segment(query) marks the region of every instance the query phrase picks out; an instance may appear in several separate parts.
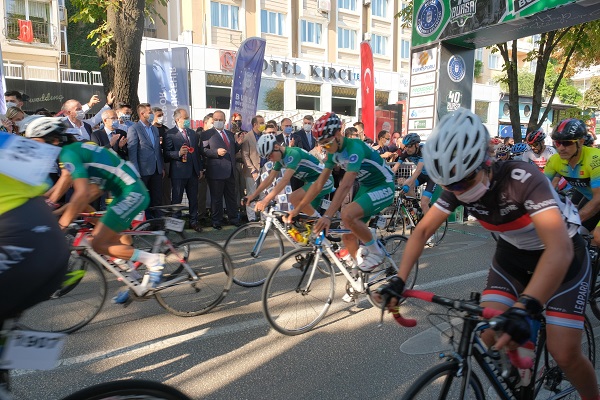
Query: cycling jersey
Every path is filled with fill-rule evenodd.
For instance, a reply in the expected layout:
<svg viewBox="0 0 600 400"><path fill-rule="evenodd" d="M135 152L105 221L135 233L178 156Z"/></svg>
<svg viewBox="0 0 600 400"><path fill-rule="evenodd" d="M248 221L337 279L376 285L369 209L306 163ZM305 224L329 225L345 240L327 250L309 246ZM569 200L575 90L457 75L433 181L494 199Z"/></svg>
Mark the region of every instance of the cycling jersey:
<svg viewBox="0 0 600 400"><path fill-rule="evenodd" d="M531 149L524 152L521 159L524 161L537 165L539 169L543 171L546 164L548 160L552 155L556 153L556 151L553 147L549 146L545 146L545 149L539 154L534 153Z"/></svg>
<svg viewBox="0 0 600 400"><path fill-rule="evenodd" d="M555 154L550 157L544 169L544 174L551 180L557 175L563 176L569 183L574 188L589 200L593 198L592 189L600 187L600 149L583 146L581 149L581 155L578 164L573 169L568 163L569 160L564 160L560 158L559 154Z"/></svg>
<svg viewBox="0 0 600 400"><path fill-rule="evenodd" d="M398 161L403 162L408 159L411 162L416 166L419 162L423 162L423 159L421 150L421 146L419 145L415 154L411 155L408 154L406 150L403 150L401 154L399 156ZM423 166L421 173L425 175L428 175L424 167Z"/></svg>
<svg viewBox="0 0 600 400"><path fill-rule="evenodd" d="M518 161L495 162L492 166L492 173L490 188L482 198L475 202L466 204L459 201L451 191L443 191L435 206L441 210L449 214L460 205L464 205L470 214L477 218L481 225L487 230L499 233L500 237L518 249L529 250L540 250L544 248L543 244L538 236L532 221L531 216L550 208L559 208L566 222L570 238L575 235L581 222L575 206L567 199L563 202L551 186L550 182L539 171L535 166Z"/></svg>
<svg viewBox="0 0 600 400"><path fill-rule="evenodd" d="M49 185L32 186L2 174L0 174L0 215L1 215L22 205L32 198L42 195L47 189Z"/></svg>

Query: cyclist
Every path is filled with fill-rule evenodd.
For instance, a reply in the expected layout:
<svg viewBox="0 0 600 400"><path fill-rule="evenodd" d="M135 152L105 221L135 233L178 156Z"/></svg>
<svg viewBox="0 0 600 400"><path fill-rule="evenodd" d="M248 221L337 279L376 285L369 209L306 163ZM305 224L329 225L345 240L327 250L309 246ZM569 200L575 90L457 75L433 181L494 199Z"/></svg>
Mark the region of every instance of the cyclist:
<svg viewBox="0 0 600 400"><path fill-rule="evenodd" d="M512 159L515 160L523 160L523 157L522 159L524 153L529 150L529 146L525 143L517 143L512 147L511 151L513 155Z"/></svg>
<svg viewBox="0 0 600 400"><path fill-rule="evenodd" d="M535 166L517 161L493 162L488 155L489 133L479 118L470 111L463 108L444 116L429 137L424 149L425 166L433 180L444 188L440 198L414 230L407 243L398 274L379 292L393 297L391 303L395 304L404 287L404 281L421 253L425 242L459 205L464 205L480 222L483 227L500 234L482 298L482 305L502 310L507 321L504 333L494 345L498 348L505 347L510 339L522 345L531 336L530 319L546 308L547 334L547 346L554 359L584 399L598 399L598 390L594 368L581 351L581 338L591 270L585 242L577 232L580 221L572 203L562 201L549 183ZM493 341L492 332L487 332L487 343Z"/></svg>
<svg viewBox="0 0 600 400"><path fill-rule="evenodd" d="M498 161L505 161L511 159L511 147L507 145L501 145L496 149L495 154L495 156Z"/></svg>
<svg viewBox="0 0 600 400"><path fill-rule="evenodd" d="M155 287L160 283L164 261L164 255L141 251L126 243L127 239L121 240L120 232L128 228L135 216L147 207L149 201L147 190L133 165L119 157L114 151L88 143L77 142L64 145L59 156L62 166L61 176L57 185L57 189L52 192L51 201L60 198L69 186L61 182L71 182L74 191L69 203L59 220L59 226L65 231L71 222L85 209L88 203L105 191L110 191L114 198L107 210L96 225L93 231L91 245L96 252L125 260L139 261L145 264L150 272L151 286ZM44 117L36 120L27 127L26 136L32 138L41 138L48 143L59 145L53 138L57 133L61 133L64 128L57 118ZM127 297L123 295L121 299L126 302Z"/></svg>
<svg viewBox="0 0 600 400"><path fill-rule="evenodd" d="M545 167L544 172L547 177L552 180L556 177L563 176L573 188L584 196L578 204L579 214L584 227L589 231L594 233L594 242L600 245L600 161L600 149L584 146L585 137L587 133L585 122L577 119L565 119L556 126L551 136L558 153L551 156Z"/></svg>
<svg viewBox="0 0 600 400"><path fill-rule="evenodd" d="M424 190L421 195L420 204L424 215L428 212L430 202L436 187L436 185L430 178L424 166L420 144L421 140L420 136L415 133L409 133L403 138L402 142L404 149L397 160L402 163L407 159L416 166L414 171L410 177L403 182L402 189L404 193L414 193L414 189L421 185L426 185ZM399 169L401 163L397 163L392 169L394 173Z"/></svg>
<svg viewBox="0 0 600 400"><path fill-rule="evenodd" d="M288 198L296 208L309 189L323 171L323 165L319 163L318 159L300 147L287 147L279 143L275 135L271 134L263 134L259 139L256 146L260 157L272 161L274 165L267 178L261 182L256 191L243 199L242 204L250 202L256 198L273 183L282 169L285 168L285 172L282 178L278 181L273 190L255 205L255 211L262 211L278 194L282 192L289 183L292 177L304 182L303 186L293 191ZM299 211L315 217L320 216L318 211L321 207L322 198L333 191L334 185L333 178L330 177L320 192L313 201L305 206Z"/></svg>
<svg viewBox="0 0 600 400"><path fill-rule="evenodd" d="M530 150L524 153L522 157L522 161L527 161L536 165L543 171L544 168L548 160L557 151L552 147L545 145L546 134L542 129L538 129L527 133L525 140L530 147Z"/></svg>
<svg viewBox="0 0 600 400"><path fill-rule="evenodd" d="M392 172L378 153L361 140L345 138L341 128L342 124L340 118L334 113L326 113L313 126L313 135L329 154L322 173L316 181L309 189L298 205L287 217L288 222L319 194L329 180L333 168L336 164L346 171L328 208L314 226L314 230L318 232L329 229L331 220L356 180L361 184L353 200L341 210L341 217L345 227L351 230L353 234L343 236L344 245L361 270L367 272L371 271L381 264L384 258L372 233L366 223L374 215L390 205L394 197L394 177ZM359 250L358 238L364 245Z"/></svg>

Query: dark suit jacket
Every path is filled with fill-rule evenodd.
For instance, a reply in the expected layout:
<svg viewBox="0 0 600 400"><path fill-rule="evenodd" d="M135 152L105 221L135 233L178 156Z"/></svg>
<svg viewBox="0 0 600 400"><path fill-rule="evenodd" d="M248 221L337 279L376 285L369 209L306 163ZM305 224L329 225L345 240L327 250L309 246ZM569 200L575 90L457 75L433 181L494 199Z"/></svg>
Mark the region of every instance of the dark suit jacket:
<svg viewBox="0 0 600 400"><path fill-rule="evenodd" d="M162 151L158 131L156 127L152 126L152 130L155 146L153 146L146 132L145 127L142 122L138 122L129 127L127 134L129 159L137 169L141 176L149 176L155 173L162 174L164 169L164 165Z"/></svg>
<svg viewBox="0 0 600 400"><path fill-rule="evenodd" d="M301 129L291 134L294 139L294 146L302 148L308 152L314 148L316 141L311 135L312 140L310 146L307 140L306 133L303 129ZM312 133L308 134L312 135Z"/></svg>
<svg viewBox="0 0 600 400"><path fill-rule="evenodd" d="M229 148L227 148L224 141L219 133L214 127L202 133L202 137L203 151L206 158L206 175L207 179L226 179L236 172L235 163L235 154L239 151L241 146L236 143L233 133L227 130L224 130L229 141ZM219 156L216 151L220 148L224 148L229 152L224 156Z"/></svg>
<svg viewBox="0 0 600 400"><path fill-rule="evenodd" d="M92 132L90 140L98 145L106 148L110 148L116 152L120 157L126 160L128 159L127 154L127 144L123 148L119 148L118 141L112 146L110 146L110 141L107 133L105 129L102 129ZM119 139L124 136L126 137L127 133L117 128L113 133L119 136Z"/></svg>
<svg viewBox="0 0 600 400"><path fill-rule="evenodd" d="M82 121L82 123L89 136L91 137L92 133L92 127L87 123ZM67 127L69 128L80 129L74 125L71 121L67 119L66 124L67 122ZM77 134L76 139L80 141L85 140L85 138L81 138L79 134L78 136Z"/></svg>
<svg viewBox="0 0 600 400"><path fill-rule="evenodd" d="M189 142L185 140L184 136L178 128L172 128L165 132L163 143L163 154L165 159L170 165L170 170L169 174L170 178L179 179L187 179L193 176L198 176L203 168L197 135L192 129L185 129L189 139ZM179 155L179 151L184 144L188 145L191 148L193 148L193 152L187 154L187 161L184 163Z"/></svg>
<svg viewBox="0 0 600 400"><path fill-rule="evenodd" d="M284 133L279 133L281 134L276 135L276 138L277 142L282 144L285 146L289 146L289 143L285 143L285 137ZM290 134L289 137L288 141L292 139L292 134Z"/></svg>

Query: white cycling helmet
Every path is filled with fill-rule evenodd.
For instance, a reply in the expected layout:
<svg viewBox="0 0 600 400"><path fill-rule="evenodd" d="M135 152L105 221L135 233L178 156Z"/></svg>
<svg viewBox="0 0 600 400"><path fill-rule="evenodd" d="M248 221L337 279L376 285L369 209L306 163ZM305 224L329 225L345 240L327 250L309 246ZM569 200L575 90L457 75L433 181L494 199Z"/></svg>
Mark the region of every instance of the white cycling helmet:
<svg viewBox="0 0 600 400"><path fill-rule="evenodd" d="M46 117L42 116L37 118L33 118L30 122L26 124L25 136L29 138L42 138L48 135L54 134L55 135L65 135L66 133L65 125L62 122L60 118L50 117ZM33 117L38 117L36 116L30 116Z"/></svg>
<svg viewBox="0 0 600 400"><path fill-rule="evenodd" d="M260 157L264 158L268 158L273 151L274 150L274 146L277 142L275 135L271 134L264 134L257 140L257 150Z"/></svg>
<svg viewBox="0 0 600 400"><path fill-rule="evenodd" d="M434 182L441 185L447 185L458 182L473 173L488 157L488 149L490 138L487 129L482 123L479 117L466 109L460 108L456 111L446 115L441 119L427 140L423 150L423 158L425 169Z"/></svg>

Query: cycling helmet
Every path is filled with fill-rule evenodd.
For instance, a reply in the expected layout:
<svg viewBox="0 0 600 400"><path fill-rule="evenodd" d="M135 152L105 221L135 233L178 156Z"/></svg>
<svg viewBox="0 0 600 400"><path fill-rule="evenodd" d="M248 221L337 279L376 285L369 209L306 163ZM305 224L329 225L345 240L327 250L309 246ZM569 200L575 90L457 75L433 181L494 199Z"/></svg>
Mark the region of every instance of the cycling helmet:
<svg viewBox="0 0 600 400"><path fill-rule="evenodd" d="M26 132L27 126L34 121L45 116L41 115L29 115L31 116L27 116L22 120L16 123L19 129L19 132Z"/></svg>
<svg viewBox="0 0 600 400"><path fill-rule="evenodd" d="M496 148L496 155L501 154L510 154L511 152L511 147L507 145L501 145Z"/></svg>
<svg viewBox="0 0 600 400"><path fill-rule="evenodd" d="M40 118L36 118L29 122L26 127L25 136L29 138L42 138L49 135L67 135L66 128L65 126L59 118L49 117L42 117Z"/></svg>
<svg viewBox="0 0 600 400"><path fill-rule="evenodd" d="M543 129L538 129L527 133L525 140L527 144L531 145L535 143L544 142L546 135Z"/></svg>
<svg viewBox="0 0 600 400"><path fill-rule="evenodd" d="M317 141L333 137L336 132L341 129L342 125L340 118L334 113L330 113L328 112L322 116L314 123L312 131L313 136Z"/></svg>
<svg viewBox="0 0 600 400"><path fill-rule="evenodd" d="M409 133L403 138L402 142L404 146L410 146L421 142L420 136L416 133Z"/></svg>
<svg viewBox="0 0 600 400"><path fill-rule="evenodd" d="M273 151L274 150L274 146L277 142L275 135L271 134L262 134L258 140L256 145L259 156L263 158L268 158Z"/></svg>
<svg viewBox="0 0 600 400"><path fill-rule="evenodd" d="M522 155L522 154L530 149L528 145L525 143L517 143L511 148L511 152L515 155Z"/></svg>
<svg viewBox="0 0 600 400"><path fill-rule="evenodd" d="M584 146L593 147L594 145L595 140L593 136L589 133L585 136Z"/></svg>
<svg viewBox="0 0 600 400"><path fill-rule="evenodd" d="M490 138L487 129L482 123L479 117L466 109L460 108L454 112L445 115L440 121L426 141L423 151L423 158L426 171L435 183L443 185L448 185L459 181L467 177L483 164L488 157L488 149Z"/></svg>
<svg viewBox="0 0 600 400"><path fill-rule="evenodd" d="M497 137L490 139L490 145L494 147L498 145L503 144L503 140Z"/></svg>
<svg viewBox="0 0 600 400"><path fill-rule="evenodd" d="M574 140L586 137L587 132L586 124L581 120L572 118L563 120L555 127L553 133L552 131L551 138L554 140Z"/></svg>

